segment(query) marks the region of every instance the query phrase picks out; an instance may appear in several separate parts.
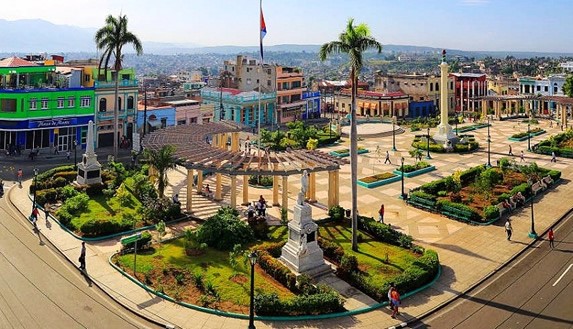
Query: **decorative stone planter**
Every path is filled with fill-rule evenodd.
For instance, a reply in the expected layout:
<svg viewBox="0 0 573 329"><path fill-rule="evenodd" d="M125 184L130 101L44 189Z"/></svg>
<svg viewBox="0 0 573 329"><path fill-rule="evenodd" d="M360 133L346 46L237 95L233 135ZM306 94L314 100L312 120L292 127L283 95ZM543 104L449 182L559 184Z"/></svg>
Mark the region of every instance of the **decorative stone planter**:
<svg viewBox="0 0 573 329"><path fill-rule="evenodd" d="M350 151L346 152L343 150L335 151L337 150L329 152L330 155L342 158L343 157L347 157L351 154L348 152ZM366 149L358 149L357 152L357 154L362 154L367 153L370 151Z"/></svg>
<svg viewBox="0 0 573 329"><path fill-rule="evenodd" d="M428 167L417 170L410 172L406 172L405 171L404 176L409 178L411 177L414 177L422 174L436 170L435 165L434 167L433 165ZM400 170L396 169L392 171L394 172L393 173L401 177L402 173Z"/></svg>
<svg viewBox="0 0 573 329"><path fill-rule="evenodd" d="M394 174L396 173L391 173L397 176L395 176L380 180L372 182L371 183L362 181L365 178L359 179L358 178L357 184L364 187L369 188L373 188L392 183L401 180L401 176ZM373 176L369 176L367 177L371 177Z"/></svg>
<svg viewBox="0 0 573 329"><path fill-rule="evenodd" d="M517 138L513 137L509 137L508 140L513 141L524 141L528 139L529 137L529 136L534 137L545 133L547 132L544 130L540 130L542 131L532 132L531 132L528 137L527 135L522 137Z"/></svg>

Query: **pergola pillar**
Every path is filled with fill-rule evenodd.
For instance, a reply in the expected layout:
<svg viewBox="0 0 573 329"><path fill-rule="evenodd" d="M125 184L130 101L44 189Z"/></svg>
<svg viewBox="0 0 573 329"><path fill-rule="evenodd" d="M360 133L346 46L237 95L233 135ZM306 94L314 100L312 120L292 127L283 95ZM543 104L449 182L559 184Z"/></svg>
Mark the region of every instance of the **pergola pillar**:
<svg viewBox="0 0 573 329"><path fill-rule="evenodd" d="M282 196L282 203L281 207L287 209L288 209L288 176L282 176L282 189L283 187Z"/></svg>
<svg viewBox="0 0 573 329"><path fill-rule="evenodd" d="M334 199L335 205L339 205L340 202L339 197L339 170L335 170L334 173L335 184L334 191Z"/></svg>
<svg viewBox="0 0 573 329"><path fill-rule="evenodd" d="M203 181L203 172L202 170L198 170L197 177L197 184L196 189L198 194L200 194L202 193Z"/></svg>
<svg viewBox="0 0 573 329"><path fill-rule="evenodd" d="M311 172L309 176L309 192L310 190L309 197L309 202L313 203L317 201L316 198L316 174L315 172Z"/></svg>
<svg viewBox="0 0 573 329"><path fill-rule="evenodd" d="M232 133L231 134L231 151L235 152L239 151L240 147L239 138L239 134L238 132L234 132Z"/></svg>
<svg viewBox="0 0 573 329"><path fill-rule="evenodd" d="M222 133L219 138L220 140L219 139L220 145L219 143L220 148L226 150L227 148L227 143L226 145L227 140L227 136L226 133Z"/></svg>
<svg viewBox="0 0 573 329"><path fill-rule="evenodd" d="M246 206L249 205L249 187L248 182L249 176L247 175L243 175L243 200L242 205Z"/></svg>
<svg viewBox="0 0 573 329"><path fill-rule="evenodd" d="M216 182L215 197L214 197L216 201L221 201L222 199L222 183L221 185L222 179L222 175L221 173L217 173L216 176Z"/></svg>
<svg viewBox="0 0 573 329"><path fill-rule="evenodd" d="M275 175L273 175L273 190L272 205L275 206L279 206L279 191L280 177ZM273 171L276 171L278 168L278 163L274 163L273 166Z"/></svg>
<svg viewBox="0 0 573 329"><path fill-rule="evenodd" d="M192 204L193 186L193 182L194 176L193 169L187 169L187 184L186 205L186 211L189 213L193 212L192 211Z"/></svg>
<svg viewBox="0 0 573 329"><path fill-rule="evenodd" d="M486 117L488 109L487 110L488 105L487 107L487 101L483 99L482 100L482 117Z"/></svg>
<svg viewBox="0 0 573 329"><path fill-rule="evenodd" d="M563 127L563 129L567 129L567 106L564 106L562 103L561 105L561 123Z"/></svg>
<svg viewBox="0 0 573 329"><path fill-rule="evenodd" d="M230 203L231 201L231 207L234 208L236 207L236 203L237 195L236 191L237 183L237 179L236 175L232 175L230 176L231 180L231 198Z"/></svg>
<svg viewBox="0 0 573 329"><path fill-rule="evenodd" d="M328 182L329 180L328 187L328 200L327 204L329 209L333 206L335 205L335 193L336 183L334 175L334 171L328 171Z"/></svg>

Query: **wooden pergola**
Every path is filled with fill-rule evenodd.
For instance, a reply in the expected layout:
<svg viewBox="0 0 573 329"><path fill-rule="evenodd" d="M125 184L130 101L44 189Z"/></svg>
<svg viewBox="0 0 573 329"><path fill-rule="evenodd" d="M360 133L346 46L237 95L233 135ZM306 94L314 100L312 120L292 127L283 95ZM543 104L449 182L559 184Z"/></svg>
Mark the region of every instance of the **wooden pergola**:
<svg viewBox="0 0 573 329"><path fill-rule="evenodd" d="M306 196L309 202L316 202L316 172L328 172L329 176L328 201L328 207L339 204L339 167L347 161L316 150L290 150L279 152L259 149L254 146L251 151L246 146L241 149L239 134L247 128L233 122L221 121L201 124L182 125L161 129L146 135L142 142L144 148L158 150L167 145L173 145L175 149L175 155L187 170L187 211L192 212L191 200L194 178L194 171L197 170L197 193L201 193L203 184L203 172L216 173L216 183L214 196L215 200L222 200L222 175L230 176L231 183L231 206L236 206L237 190L237 176L243 176L243 205L248 204L248 179L250 175L273 176L273 204L288 208L288 177L292 175L300 175L305 169L309 174L309 188ZM282 204L279 204L279 187L280 179L282 179Z"/></svg>
<svg viewBox="0 0 573 329"><path fill-rule="evenodd" d="M567 127L568 114L567 109L573 107L573 98L569 97L561 96L526 95L525 95L497 95L493 96L486 96L482 97L482 108L483 114L485 117L488 108L493 108L495 117L501 117L502 108L518 110L521 105L525 108L526 113L530 113L534 107L534 103L538 103L536 107L540 111L547 111L548 103L552 102L556 104L556 119L560 119L563 127Z"/></svg>

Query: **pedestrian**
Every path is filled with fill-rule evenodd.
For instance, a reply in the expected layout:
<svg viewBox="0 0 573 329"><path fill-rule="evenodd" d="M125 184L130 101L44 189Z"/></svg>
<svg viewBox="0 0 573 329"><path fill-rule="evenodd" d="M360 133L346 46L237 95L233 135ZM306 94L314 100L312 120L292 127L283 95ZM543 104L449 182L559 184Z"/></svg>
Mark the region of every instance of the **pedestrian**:
<svg viewBox="0 0 573 329"><path fill-rule="evenodd" d="M66 157L69 162L71 155L71 154L70 150L69 149L66 153Z"/></svg>
<svg viewBox="0 0 573 329"><path fill-rule="evenodd" d="M386 156L384 164L388 163L387 162L391 164L389 153L390 152L386 151Z"/></svg>
<svg viewBox="0 0 573 329"><path fill-rule="evenodd" d="M512 150L512 146L510 144L509 146L509 150L508 155L513 156Z"/></svg>
<svg viewBox="0 0 573 329"><path fill-rule="evenodd" d="M554 151L552 151L551 156L552 156L551 161L552 162L556 162L556 155Z"/></svg>
<svg viewBox="0 0 573 329"><path fill-rule="evenodd" d="M39 215L39 211L37 207L34 206L34 207L31 214L31 220L34 227L34 231L37 231L37 220Z"/></svg>
<svg viewBox="0 0 573 329"><path fill-rule="evenodd" d="M49 210L48 206L49 207L48 203L45 203L43 209L44 210L46 223L48 223L49 217Z"/></svg>
<svg viewBox="0 0 573 329"><path fill-rule="evenodd" d="M392 281L390 284L390 287L387 293L388 303L390 309L393 310L394 308L392 302L392 298L391 294L392 292L395 288L395 285Z"/></svg>
<svg viewBox="0 0 573 329"><path fill-rule="evenodd" d="M550 228L548 232L548 236L550 248L554 249L554 233L552 228Z"/></svg>
<svg viewBox="0 0 573 329"><path fill-rule="evenodd" d="M522 149L520 156L520 162L524 162L524 152Z"/></svg>
<svg viewBox="0 0 573 329"><path fill-rule="evenodd" d="M385 209L384 208L384 204L381 204L381 206L379 210L379 216L378 221L381 223L385 222L384 221L384 213Z"/></svg>
<svg viewBox="0 0 573 329"><path fill-rule="evenodd" d="M393 307L393 311L391 317L394 318L398 315L400 314L399 311L399 306L401 302L400 297L400 295L395 287L391 291L391 300Z"/></svg>
<svg viewBox="0 0 573 329"><path fill-rule="evenodd" d="M512 232L512 227L510 222L509 219L508 219L505 224L505 229L507 236L507 240L509 241L511 240Z"/></svg>
<svg viewBox="0 0 573 329"><path fill-rule="evenodd" d="M83 271L85 271L86 267L86 263L85 259L86 255L86 250L85 243L83 240L82 244L81 251L79 259L78 259L80 264L79 269Z"/></svg>
<svg viewBox="0 0 573 329"><path fill-rule="evenodd" d="M23 172L21 168L19 168L17 172L17 178L19 185L20 189L22 186L22 184Z"/></svg>

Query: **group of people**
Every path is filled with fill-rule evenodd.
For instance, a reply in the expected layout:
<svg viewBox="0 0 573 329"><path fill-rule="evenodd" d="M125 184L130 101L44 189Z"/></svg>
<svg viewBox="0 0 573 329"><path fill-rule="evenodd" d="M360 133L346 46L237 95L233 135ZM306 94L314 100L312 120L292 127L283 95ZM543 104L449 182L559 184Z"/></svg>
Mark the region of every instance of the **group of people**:
<svg viewBox="0 0 573 329"><path fill-rule="evenodd" d="M248 208L247 209L247 215L248 219L251 219L255 217L255 212L258 217L266 217L266 210L267 206L266 201L262 195L260 195L260 197L258 201L249 204Z"/></svg>
<svg viewBox="0 0 573 329"><path fill-rule="evenodd" d="M505 224L504 227L507 236L507 240L510 241L512 236L513 229L510 220L508 219ZM554 247L554 239L555 237L554 232L552 227L550 227L547 233L547 240L548 238L550 248L553 249Z"/></svg>

